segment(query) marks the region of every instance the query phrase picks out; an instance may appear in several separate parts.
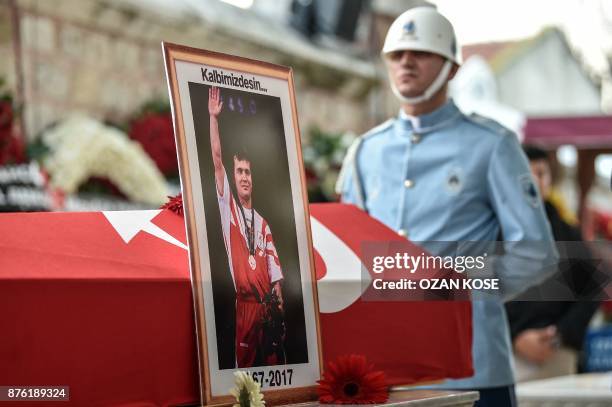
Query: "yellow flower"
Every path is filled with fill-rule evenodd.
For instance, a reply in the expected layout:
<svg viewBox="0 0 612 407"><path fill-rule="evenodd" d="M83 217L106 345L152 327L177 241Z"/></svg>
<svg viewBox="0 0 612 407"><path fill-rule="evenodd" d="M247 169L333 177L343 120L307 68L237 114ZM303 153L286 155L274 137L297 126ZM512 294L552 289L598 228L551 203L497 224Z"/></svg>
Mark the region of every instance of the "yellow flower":
<svg viewBox="0 0 612 407"><path fill-rule="evenodd" d="M260 384L254 380L247 372L241 371L234 372L236 386L230 390L230 394L236 398L237 403L232 406L234 407L265 407L265 402L261 391Z"/></svg>

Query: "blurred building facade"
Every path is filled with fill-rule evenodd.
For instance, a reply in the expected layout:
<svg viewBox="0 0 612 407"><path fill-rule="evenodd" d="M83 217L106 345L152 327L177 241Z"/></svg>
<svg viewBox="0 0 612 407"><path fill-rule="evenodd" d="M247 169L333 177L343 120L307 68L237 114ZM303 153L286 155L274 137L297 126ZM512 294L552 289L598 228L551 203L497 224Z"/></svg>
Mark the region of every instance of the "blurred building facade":
<svg viewBox="0 0 612 407"><path fill-rule="evenodd" d="M275 2L255 1L248 11L214 0L193 1L189 0L73 0L51 1L29 0L3 0L0 4L0 52L9 57L0 59L0 75L6 78L19 101L23 103L23 116L27 137L31 140L45 127L72 112L81 111L99 119L121 121L151 99L167 99L167 90L160 41L165 41L263 60L293 67L296 83L300 123L303 131L315 126L330 132L365 131L384 115L392 99L375 92L381 80L377 49L380 42L371 43L370 38L375 22L381 21L383 33L393 17L369 18L368 12L359 17L355 41L333 41L321 46L289 26L292 2L287 0ZM406 1L405 7L416 2Z"/></svg>
<svg viewBox="0 0 612 407"><path fill-rule="evenodd" d="M571 49L565 36L558 28L551 27L544 30L537 36L520 41L474 44L463 47L464 61L477 54L485 59L490 66L495 76L497 87L497 97L501 103L519 110L528 116L569 116L602 114L601 81L589 72L588 68Z"/></svg>

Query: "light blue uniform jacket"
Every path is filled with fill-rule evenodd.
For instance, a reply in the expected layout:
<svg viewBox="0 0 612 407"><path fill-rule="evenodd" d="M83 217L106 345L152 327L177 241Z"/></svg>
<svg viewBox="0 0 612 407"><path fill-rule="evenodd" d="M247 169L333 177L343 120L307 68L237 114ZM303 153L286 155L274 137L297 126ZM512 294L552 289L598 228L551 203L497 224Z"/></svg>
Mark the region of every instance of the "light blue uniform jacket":
<svg viewBox="0 0 612 407"><path fill-rule="evenodd" d="M550 228L531 177L527 162L515 134L493 121L479 116L465 116L451 100L436 111L411 119L401 112L398 118L387 121L364 135L352 146L345 160L338 185L344 202L353 203L367 210L371 215L410 240L441 255L458 254L453 246L457 242L475 242L470 245L470 254L481 254L492 250L493 241L503 237L506 255L494 265L495 276L499 278L504 299L508 299L548 276L544 266L554 264L557 257ZM475 375L468 379L446 381L442 387L459 389L505 386L513 383L511 348L506 316L501 295L496 300L473 300L473 355ZM432 241L449 243L446 251L444 243L431 245Z"/></svg>

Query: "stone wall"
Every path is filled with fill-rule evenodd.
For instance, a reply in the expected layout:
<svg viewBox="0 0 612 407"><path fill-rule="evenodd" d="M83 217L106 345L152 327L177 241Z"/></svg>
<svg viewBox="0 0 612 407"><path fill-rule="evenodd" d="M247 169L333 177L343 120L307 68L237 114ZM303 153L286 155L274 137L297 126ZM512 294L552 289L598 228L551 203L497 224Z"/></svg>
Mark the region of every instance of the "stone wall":
<svg viewBox="0 0 612 407"><path fill-rule="evenodd" d="M14 3L18 10L22 70L25 126L28 138L33 139L43 128L75 111L81 111L99 119L122 122L153 97L167 99L167 89L160 44L162 40L249 57L294 67L299 118L303 135L314 125L328 132L364 132L386 113L376 101L377 76L373 65L370 73L361 74L351 69L349 56L346 70L279 49L228 31L222 27L186 12L164 13L154 8L137 7L129 2L114 0L57 0L53 1L27 0L0 1L0 51L9 57L0 61L0 74L8 78L12 87L16 90L15 59L17 55L9 6ZM367 67L368 61L355 61ZM327 82L319 78L334 78Z"/></svg>
<svg viewBox="0 0 612 407"><path fill-rule="evenodd" d="M16 91L16 74L14 42L14 28L12 20L11 11L7 0L0 0L0 77L4 79L7 83L8 88L15 93ZM0 93L3 91L0 88Z"/></svg>

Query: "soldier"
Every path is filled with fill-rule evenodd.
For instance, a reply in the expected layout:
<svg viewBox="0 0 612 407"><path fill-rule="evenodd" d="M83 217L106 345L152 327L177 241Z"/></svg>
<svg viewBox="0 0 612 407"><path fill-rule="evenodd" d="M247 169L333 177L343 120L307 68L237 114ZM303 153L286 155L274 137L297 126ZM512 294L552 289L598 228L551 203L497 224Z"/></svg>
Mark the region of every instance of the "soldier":
<svg viewBox="0 0 612 407"><path fill-rule="evenodd" d="M529 167L515 134L493 121L477 116L465 116L447 96L447 84L454 76L460 63L459 51L452 24L434 8L420 7L408 10L397 18L389 28L382 51L392 90L401 103L399 115L373 129L358 139L347 154L338 184L343 201L356 204L403 236L428 248L428 242L437 242L428 249L438 255L457 255L456 248L460 242L470 242L471 255L492 252L498 237L502 235L507 258L495 265L495 270L506 296L512 296L545 277L541 266L555 262L556 254L549 227L529 171ZM509 336L503 301L497 300L473 300L473 346L474 376L466 379L448 380L439 387L453 389L476 389L480 391L479 406L515 406L515 400ZM507 262L510 257L513 267Z"/></svg>

